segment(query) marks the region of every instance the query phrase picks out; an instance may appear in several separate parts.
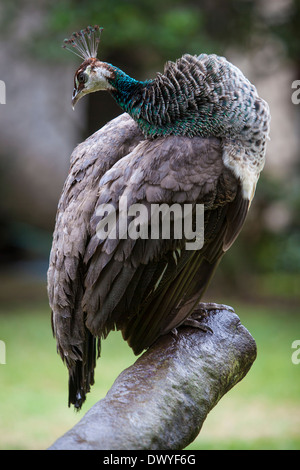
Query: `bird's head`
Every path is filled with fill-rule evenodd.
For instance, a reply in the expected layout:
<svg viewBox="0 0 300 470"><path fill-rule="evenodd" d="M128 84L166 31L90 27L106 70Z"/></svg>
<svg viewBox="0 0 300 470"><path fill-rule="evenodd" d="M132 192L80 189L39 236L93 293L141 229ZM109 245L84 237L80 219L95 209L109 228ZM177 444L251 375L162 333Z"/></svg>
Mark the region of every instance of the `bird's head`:
<svg viewBox="0 0 300 470"><path fill-rule="evenodd" d="M65 39L62 47L74 53L78 56L84 59L84 61L77 70L74 77L74 86L72 98L72 102L73 108L80 98L89 93L113 88L109 81L114 79L114 71L111 65L100 61L97 57L97 52L101 33L103 29L96 25L93 27L88 26L88 27L78 32L73 33L69 39Z"/></svg>
<svg viewBox="0 0 300 470"><path fill-rule="evenodd" d="M113 69L109 64L100 61L96 58L89 58L84 61L80 66L75 73L74 80L74 86L72 98L72 102L73 108L79 99L85 95L96 91L112 89L113 88L110 82L114 79L114 73Z"/></svg>

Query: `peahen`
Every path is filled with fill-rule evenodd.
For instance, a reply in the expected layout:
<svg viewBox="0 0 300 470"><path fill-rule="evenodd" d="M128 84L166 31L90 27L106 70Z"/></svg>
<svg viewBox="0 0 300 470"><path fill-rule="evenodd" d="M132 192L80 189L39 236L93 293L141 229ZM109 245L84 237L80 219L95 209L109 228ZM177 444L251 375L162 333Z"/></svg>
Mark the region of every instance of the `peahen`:
<svg viewBox="0 0 300 470"><path fill-rule="evenodd" d="M83 95L106 89L125 112L79 145L72 154L70 170L59 202L48 274L48 290L52 316L52 325L59 352L69 371L69 403L80 409L94 380L94 370L100 351L100 342L112 329L120 330L136 355L147 348L160 336L187 322L198 304L220 260L239 234L251 203L259 176L264 164L270 117L267 103L258 96L256 89L244 76L240 70L221 56L201 54L196 56L186 54L175 62L167 62L163 74L158 73L154 79L143 81L135 80L113 65L101 61L96 57L102 29L95 25L73 34L63 45L84 59L74 76L73 107ZM97 228L103 217L97 210L105 203L116 209L116 225L121 215L117 204L126 196L128 205L141 204L148 208L154 204L189 204L193 209L200 204L204 204L204 243L201 249L187 250L185 237L154 238L100 238ZM143 224L150 225L148 218Z"/></svg>

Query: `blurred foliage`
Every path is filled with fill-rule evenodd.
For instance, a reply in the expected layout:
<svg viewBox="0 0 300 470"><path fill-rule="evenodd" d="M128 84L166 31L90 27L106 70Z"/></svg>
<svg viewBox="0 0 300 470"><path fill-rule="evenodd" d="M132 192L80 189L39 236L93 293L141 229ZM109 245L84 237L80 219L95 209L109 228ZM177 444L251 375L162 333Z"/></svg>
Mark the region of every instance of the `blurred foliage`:
<svg viewBox="0 0 300 470"><path fill-rule="evenodd" d="M148 58L154 54L159 56L161 60L165 60L177 57L188 50L192 53L199 53L199 47L203 50L219 52L229 44L242 44L247 40L251 28L255 5L252 1L242 1L230 0L225 3L221 0L195 2L191 0L166 0L160 3L150 0L89 0L83 4L75 0L68 0L55 4L48 18L50 30L59 31L68 31L72 25L79 29L84 24L89 24L92 18L94 22L102 25L107 31L107 40L103 42L104 50L123 49L139 57ZM73 15L69 14L71 9Z"/></svg>
<svg viewBox="0 0 300 470"><path fill-rule="evenodd" d="M256 207L258 224L262 224L258 227L259 231L259 243L252 246L250 242L248 255L252 258L252 263L263 272L280 270L292 273L300 272L300 222L299 218L300 208L300 173L296 170L293 177L286 182L280 181L275 181L262 174L257 193ZM276 230L270 228L263 222L264 213L271 207L282 201L283 205L282 210L289 211L289 219L283 227Z"/></svg>
<svg viewBox="0 0 300 470"><path fill-rule="evenodd" d="M131 61L143 62L143 68L150 68L152 63L176 58L185 52L196 53L200 51L221 53L229 46L245 49L251 47L254 37L259 42L263 43L263 36L266 32L266 24L259 7L261 2L250 0L200 0L167 0L160 2L153 0L88 0L84 2L77 0L64 0L57 2L42 0L39 4L41 9L45 11L39 25L35 25L34 32L29 41L24 43L24 50L30 50L41 58L48 58L66 57L58 52L57 44L61 43L63 37L68 36L75 30L79 30L89 24L98 24L104 27L105 40L101 43L101 56L121 54L130 55ZM2 18L2 29L8 32L12 22L25 11L33 7L33 2L18 0L12 2L5 0Z"/></svg>
<svg viewBox="0 0 300 470"><path fill-rule="evenodd" d="M276 16L268 21L268 25L270 32L280 38L285 46L288 57L292 59L298 66L300 69L300 32L299 28L300 20L300 0L295 0L286 3L289 4L290 2L290 7L287 11L285 15Z"/></svg>

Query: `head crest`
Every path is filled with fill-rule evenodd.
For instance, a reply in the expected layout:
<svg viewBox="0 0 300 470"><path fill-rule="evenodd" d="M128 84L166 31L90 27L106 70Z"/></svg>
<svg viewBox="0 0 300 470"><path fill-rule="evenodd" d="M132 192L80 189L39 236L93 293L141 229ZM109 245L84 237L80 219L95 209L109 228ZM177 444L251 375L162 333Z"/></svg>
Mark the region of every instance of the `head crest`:
<svg viewBox="0 0 300 470"><path fill-rule="evenodd" d="M93 27L89 26L86 28L78 32L74 32L69 39L65 39L62 47L72 52L85 60L91 58L96 58L97 54L98 47L100 40L101 33L103 29L96 25ZM77 52L74 50L76 48Z"/></svg>

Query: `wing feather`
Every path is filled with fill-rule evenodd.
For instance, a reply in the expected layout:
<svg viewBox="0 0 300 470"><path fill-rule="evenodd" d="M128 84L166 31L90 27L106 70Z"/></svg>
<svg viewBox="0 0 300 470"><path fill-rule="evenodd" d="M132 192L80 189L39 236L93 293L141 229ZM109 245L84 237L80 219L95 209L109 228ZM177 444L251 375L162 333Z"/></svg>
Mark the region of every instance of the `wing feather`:
<svg viewBox="0 0 300 470"><path fill-rule="evenodd" d="M118 203L125 194L128 200L128 207L132 204L142 204L149 209L151 204L159 204L163 202L171 205L175 203L205 204L205 246L198 252L186 251L184 240L152 240L114 240L110 242L97 239L96 228L100 219L93 215L91 223L93 234L89 247L89 264L85 281L84 307L87 313L87 324L95 336L106 336L108 323L110 329L116 328L122 330L123 336L137 354L150 345L159 335L180 323L186 318L197 300L202 296L215 269L230 242L234 239L241 227L246 211L236 214L237 209L248 207L248 202L243 203L238 181L230 171L224 167L222 159L222 145L218 139L172 137L158 138L154 141L143 141L129 154L117 162L112 169L108 171L99 183L99 197L96 207L108 201L113 204L118 214ZM121 262L124 269L118 271L112 282L107 273ZM90 269L94 276L99 276L96 289L90 282ZM101 286L105 286L106 297L102 295L97 305L94 299L101 293ZM181 255L179 261L173 257L176 249L180 249ZM102 256L105 260L105 271L101 271ZM231 221L235 220L235 228L230 227ZM150 216L145 222L150 227ZM189 303L189 309L180 307ZM91 251L91 245L95 250L95 256Z"/></svg>
<svg viewBox="0 0 300 470"><path fill-rule="evenodd" d="M219 261L239 233L248 209L248 201L243 199L238 179L223 165L221 140L214 138L186 137L172 136L150 140L144 140L134 121L125 114L110 123L76 148L71 159L71 168L59 203L48 274L48 289L52 315L53 330L57 339L58 349L69 369L69 402L80 408L94 379L93 372L96 362L96 353L100 351L100 339L105 337L113 329L119 329L136 354L151 345L159 335L164 334L184 321L205 290ZM205 243L202 249L196 251L186 250L185 238L153 239L130 238L122 239L118 236L113 239L99 237L97 227L103 216L98 209L103 204L111 204L116 210L115 228L118 235L118 224L122 215L119 204L126 196L128 208L135 204L142 204L147 210L147 215L139 220L139 228L145 228L151 234L151 208L153 204L205 204ZM133 220L131 215L126 223Z"/></svg>
<svg viewBox="0 0 300 470"><path fill-rule="evenodd" d="M57 339L57 349L69 369L69 404L73 403L80 407L85 395L93 381L93 370L95 366L96 344L95 338L87 328L85 324L85 313L82 307L82 299L84 291L84 280L86 273L85 264L83 260L86 254L86 247L90 239L90 220L93 214L98 194L99 180L114 163L132 150L143 138L136 124L127 114L123 114L109 123L82 143L77 146L72 155L70 170L63 189L58 208L48 271L48 293L49 301L52 312L52 330Z"/></svg>

